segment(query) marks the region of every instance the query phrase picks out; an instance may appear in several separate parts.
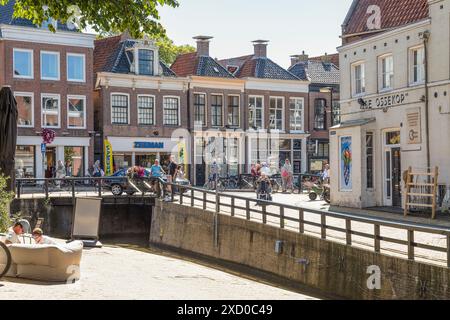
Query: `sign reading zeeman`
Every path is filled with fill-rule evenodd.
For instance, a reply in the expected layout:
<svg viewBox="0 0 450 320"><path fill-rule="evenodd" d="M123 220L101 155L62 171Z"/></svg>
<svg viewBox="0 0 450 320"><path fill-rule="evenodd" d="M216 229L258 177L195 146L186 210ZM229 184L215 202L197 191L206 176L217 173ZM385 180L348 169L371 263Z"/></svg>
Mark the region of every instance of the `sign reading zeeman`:
<svg viewBox="0 0 450 320"><path fill-rule="evenodd" d="M364 101L365 105L360 107L363 109L385 108L387 108L403 104L405 101L408 95L407 93L398 93L400 94L395 94L386 96L378 97L374 99L369 99Z"/></svg>

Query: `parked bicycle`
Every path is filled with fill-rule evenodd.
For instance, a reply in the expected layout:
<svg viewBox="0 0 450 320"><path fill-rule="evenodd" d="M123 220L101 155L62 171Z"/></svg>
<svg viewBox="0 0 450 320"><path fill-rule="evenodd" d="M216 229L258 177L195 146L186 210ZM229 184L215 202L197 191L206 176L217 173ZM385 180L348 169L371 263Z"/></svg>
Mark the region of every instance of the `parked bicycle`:
<svg viewBox="0 0 450 320"><path fill-rule="evenodd" d="M218 180L218 189L221 193L222 192L226 190L233 190L238 189L239 185L239 180L237 176L229 176L225 177L220 177Z"/></svg>
<svg viewBox="0 0 450 320"><path fill-rule="evenodd" d="M11 254L8 248L1 239L0 240L0 279L5 276L8 272L10 268L12 263L12 259ZM0 238L4 238L4 235L0 235Z"/></svg>

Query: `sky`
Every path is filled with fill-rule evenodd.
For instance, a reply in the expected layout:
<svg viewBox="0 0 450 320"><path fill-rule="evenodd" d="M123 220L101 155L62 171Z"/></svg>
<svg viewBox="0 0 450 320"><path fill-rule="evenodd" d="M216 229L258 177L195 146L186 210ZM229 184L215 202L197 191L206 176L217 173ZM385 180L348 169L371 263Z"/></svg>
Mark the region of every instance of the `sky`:
<svg viewBox="0 0 450 320"><path fill-rule="evenodd" d="M192 37L198 35L205 35L214 37L210 45L210 56L221 59L254 53L251 41L259 39L269 40L268 55L274 61L287 68L290 64L290 55L299 54L303 51L311 56L318 56L326 53L335 53L337 48L340 44L341 25L353 0L179 0L180 6L176 8L166 7L160 8L161 22L166 29L168 35L177 45L188 44L195 46L195 41Z"/></svg>

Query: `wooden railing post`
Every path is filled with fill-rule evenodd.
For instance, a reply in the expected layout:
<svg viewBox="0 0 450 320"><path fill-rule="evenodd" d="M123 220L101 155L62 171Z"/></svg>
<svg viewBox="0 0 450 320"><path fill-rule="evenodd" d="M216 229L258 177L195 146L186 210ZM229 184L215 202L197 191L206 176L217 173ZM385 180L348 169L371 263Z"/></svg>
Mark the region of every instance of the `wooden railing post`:
<svg viewBox="0 0 450 320"><path fill-rule="evenodd" d="M378 224L374 225L374 245L375 251L376 253L380 253L381 249L380 238L380 225L376 225Z"/></svg>
<svg viewBox="0 0 450 320"><path fill-rule="evenodd" d="M45 199L49 199L49 190L48 179L45 179L44 182L45 198Z"/></svg>
<svg viewBox="0 0 450 320"><path fill-rule="evenodd" d="M450 235L447 235L447 267L450 268Z"/></svg>
<svg viewBox="0 0 450 320"><path fill-rule="evenodd" d="M101 199L102 195L102 181L101 179L97 179L98 191L98 195Z"/></svg>
<svg viewBox="0 0 450 320"><path fill-rule="evenodd" d="M325 213L322 213L321 216L321 237L322 239L326 239L326 217Z"/></svg>
<svg viewBox="0 0 450 320"><path fill-rule="evenodd" d="M195 200L194 189L191 189L191 207L194 207L195 205ZM181 191L180 189L180 193L182 193Z"/></svg>
<svg viewBox="0 0 450 320"><path fill-rule="evenodd" d="M351 221L350 219L346 219L346 244L350 246L352 245L352 232Z"/></svg>
<svg viewBox="0 0 450 320"><path fill-rule="evenodd" d="M299 211L299 233L303 234L305 232L304 227L304 211L305 210L301 209Z"/></svg>
<svg viewBox="0 0 450 320"><path fill-rule="evenodd" d="M17 198L20 199L21 195L21 182L20 180L16 180L17 184L16 186L17 188Z"/></svg>
<svg viewBox="0 0 450 320"><path fill-rule="evenodd" d="M285 225L284 214L285 209L282 205L280 208L280 228L283 229L284 229Z"/></svg>
<svg viewBox="0 0 450 320"><path fill-rule="evenodd" d="M235 199L233 196L231 199L231 216L234 217L235 215Z"/></svg>
<svg viewBox="0 0 450 320"><path fill-rule="evenodd" d="M246 200L246 218L247 220L251 220L250 209L250 200Z"/></svg>
<svg viewBox="0 0 450 320"><path fill-rule="evenodd" d="M262 216L263 224L267 224L267 207L264 203L262 206Z"/></svg>
<svg viewBox="0 0 450 320"><path fill-rule="evenodd" d="M183 201L184 197L182 193L180 193L180 204L183 205ZM173 187L172 185L172 189L173 191Z"/></svg>
<svg viewBox="0 0 450 320"><path fill-rule="evenodd" d="M206 210L207 208L207 194L204 190L203 192L203 210Z"/></svg>
<svg viewBox="0 0 450 320"><path fill-rule="evenodd" d="M408 230L408 258L409 260L413 260L415 259L414 244L414 230Z"/></svg>
<svg viewBox="0 0 450 320"><path fill-rule="evenodd" d="M72 199L74 206L75 204L75 182L74 180L70 180L71 184L72 194Z"/></svg>

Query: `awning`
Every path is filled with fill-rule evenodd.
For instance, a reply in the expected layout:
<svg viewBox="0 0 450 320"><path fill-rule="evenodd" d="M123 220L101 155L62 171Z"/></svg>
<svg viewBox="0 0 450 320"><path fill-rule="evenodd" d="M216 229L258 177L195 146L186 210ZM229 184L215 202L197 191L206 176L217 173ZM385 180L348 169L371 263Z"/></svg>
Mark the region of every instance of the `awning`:
<svg viewBox="0 0 450 320"><path fill-rule="evenodd" d="M363 126L376 121L376 118L370 118L368 119L363 119L351 120L343 122L338 125L331 127L330 130L343 129L343 128L356 127Z"/></svg>

